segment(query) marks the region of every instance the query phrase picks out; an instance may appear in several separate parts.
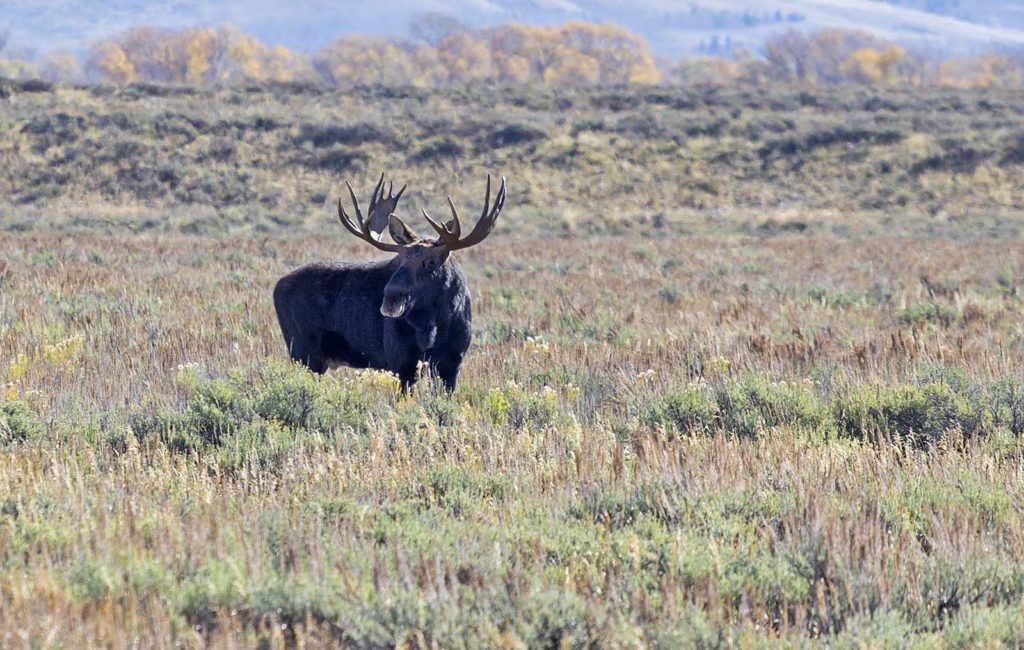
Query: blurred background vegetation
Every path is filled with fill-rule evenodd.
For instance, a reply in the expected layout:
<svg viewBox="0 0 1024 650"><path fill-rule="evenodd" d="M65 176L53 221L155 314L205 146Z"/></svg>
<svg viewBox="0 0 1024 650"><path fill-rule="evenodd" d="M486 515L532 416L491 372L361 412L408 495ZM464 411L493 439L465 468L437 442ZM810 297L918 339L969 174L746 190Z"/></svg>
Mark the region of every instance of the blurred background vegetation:
<svg viewBox="0 0 1024 650"><path fill-rule="evenodd" d="M907 49L865 31L833 29L809 33L792 30L769 36L760 49L714 47L716 55L676 59L656 58L644 37L616 24L573 21L555 27L514 23L473 29L448 16L428 14L413 22L407 38L346 34L310 54L267 44L233 26L169 29L140 25L94 43L83 57L67 51L52 51L31 57L11 53L0 59L0 76L71 82L197 84L242 83L256 81L317 83L341 88L377 84L430 87L478 81L559 86L680 84L699 83L772 85L785 82L825 85L851 83L878 86L934 86L1019 88L1024 80L1024 54L997 50L954 59Z"/></svg>

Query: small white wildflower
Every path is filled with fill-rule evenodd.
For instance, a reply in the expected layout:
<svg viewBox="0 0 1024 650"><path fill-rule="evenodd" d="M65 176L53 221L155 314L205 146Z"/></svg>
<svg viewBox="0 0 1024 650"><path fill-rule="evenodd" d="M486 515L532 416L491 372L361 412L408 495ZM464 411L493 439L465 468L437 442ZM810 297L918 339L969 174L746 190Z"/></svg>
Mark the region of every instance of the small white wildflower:
<svg viewBox="0 0 1024 650"><path fill-rule="evenodd" d="M636 377L636 381L639 383L643 383L652 380L657 374L655 370L651 368L639 373Z"/></svg>
<svg viewBox="0 0 1024 650"><path fill-rule="evenodd" d="M535 337L527 337L523 348L530 354L537 356L545 356L549 354L551 349L550 343L546 342L542 337L539 336Z"/></svg>

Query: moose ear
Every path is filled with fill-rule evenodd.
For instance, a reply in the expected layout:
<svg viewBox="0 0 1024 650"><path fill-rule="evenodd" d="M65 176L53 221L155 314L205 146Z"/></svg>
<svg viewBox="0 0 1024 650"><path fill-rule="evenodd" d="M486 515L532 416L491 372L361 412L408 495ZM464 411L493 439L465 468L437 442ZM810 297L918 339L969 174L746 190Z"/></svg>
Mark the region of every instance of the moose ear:
<svg viewBox="0 0 1024 650"><path fill-rule="evenodd" d="M420 239L420 237L402 222L400 218L393 214L390 214L388 224L390 234L393 240L400 245L408 245Z"/></svg>

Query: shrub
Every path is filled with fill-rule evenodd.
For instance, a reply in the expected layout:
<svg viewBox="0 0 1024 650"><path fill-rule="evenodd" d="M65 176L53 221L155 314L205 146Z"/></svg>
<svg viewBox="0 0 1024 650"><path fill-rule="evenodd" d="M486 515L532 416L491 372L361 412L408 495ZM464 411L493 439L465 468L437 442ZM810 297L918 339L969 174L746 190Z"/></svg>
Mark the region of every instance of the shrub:
<svg viewBox="0 0 1024 650"><path fill-rule="evenodd" d="M486 503L490 507L497 503L503 503L511 492L511 483L508 478L500 475L448 465L443 465L427 470L422 476L420 482L419 498L427 505L436 503L456 516L479 509L482 503Z"/></svg>
<svg viewBox="0 0 1024 650"><path fill-rule="evenodd" d="M392 137L376 126L368 123L360 123L346 126L333 125L303 124L294 139L294 143L300 146L306 143L310 143L317 148L324 148L333 145L345 145L354 146L369 142L388 143L392 141Z"/></svg>
<svg viewBox="0 0 1024 650"><path fill-rule="evenodd" d="M43 432L43 425L26 405L18 401L4 400L0 397L0 444L25 441L38 436Z"/></svg>
<svg viewBox="0 0 1024 650"><path fill-rule="evenodd" d="M1014 435L1024 435L1024 389L1021 384L1021 380L1015 377L1005 377L996 381L990 386L989 393L991 401L991 409L995 423L1007 427Z"/></svg>
<svg viewBox="0 0 1024 650"><path fill-rule="evenodd" d="M613 490L592 488L585 492L582 498L569 512L576 518L619 528L636 524L641 517L649 516L668 526L679 525L680 513L671 498L672 488L656 483L648 483L629 490Z"/></svg>
<svg viewBox="0 0 1024 650"><path fill-rule="evenodd" d="M223 468L234 468L251 461L264 465L275 463L298 437L330 435L339 430L365 431L368 419L378 410L381 401L394 401L398 388L397 379L386 373L370 371L360 373L354 378L314 375L303 367L287 363L270 363L253 374L234 372L226 378L203 380L190 368L179 373L178 384L190 394L183 408L176 412L150 406L130 413L128 417L129 426L139 440L155 435L179 452L208 447L224 447L226 451L216 456Z"/></svg>
<svg viewBox="0 0 1024 650"><path fill-rule="evenodd" d="M990 410L982 403L970 399L945 383L934 382L916 386L867 385L855 389L834 401L832 408L833 416L840 430L859 439L871 433L890 433L902 437L916 434L933 441L953 429L969 434L981 431L991 425L993 420Z"/></svg>
<svg viewBox="0 0 1024 650"><path fill-rule="evenodd" d="M661 427L683 433L698 431L708 431L720 422L719 405L706 388L691 385L682 390L664 395L658 402L648 408L643 416L644 423L653 427Z"/></svg>
<svg viewBox="0 0 1024 650"><path fill-rule="evenodd" d="M487 399L487 410L492 423L496 425L508 425L514 429L525 429L528 425L533 429L541 429L556 422L558 411L558 396L555 390L545 385L538 393L524 388L511 381L503 387L490 389Z"/></svg>
<svg viewBox="0 0 1024 650"><path fill-rule="evenodd" d="M808 430L820 430L829 424L827 406L814 393L809 385L795 382L772 382L764 378L748 378L725 386L717 391L717 403L722 425L725 431L741 436L753 436L759 431L773 427L786 425Z"/></svg>
<svg viewBox="0 0 1024 650"><path fill-rule="evenodd" d="M547 139L547 134L538 128L517 124L510 124L487 134L481 141L481 149L493 149L520 146Z"/></svg>
<svg viewBox="0 0 1024 650"><path fill-rule="evenodd" d="M948 327L956 321L956 313L953 308L948 306L931 303L924 305L910 306L901 311L897 318L898 322L905 324L937 323L944 327Z"/></svg>
<svg viewBox="0 0 1024 650"><path fill-rule="evenodd" d="M452 138L448 137L443 137L427 142L410 155L409 159L411 163L423 163L434 162L445 159L457 158L463 155L465 151L464 146Z"/></svg>

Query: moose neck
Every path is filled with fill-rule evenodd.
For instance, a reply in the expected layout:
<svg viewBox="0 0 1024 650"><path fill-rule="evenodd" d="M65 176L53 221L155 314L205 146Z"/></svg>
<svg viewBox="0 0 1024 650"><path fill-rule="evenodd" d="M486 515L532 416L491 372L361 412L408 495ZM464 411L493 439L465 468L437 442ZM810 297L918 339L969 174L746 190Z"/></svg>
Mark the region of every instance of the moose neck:
<svg viewBox="0 0 1024 650"><path fill-rule="evenodd" d="M449 257L445 264L444 282L442 288L437 294L435 300L435 306L443 308L442 312L450 314L461 313L465 306L466 300L469 294L463 269L453 257Z"/></svg>

